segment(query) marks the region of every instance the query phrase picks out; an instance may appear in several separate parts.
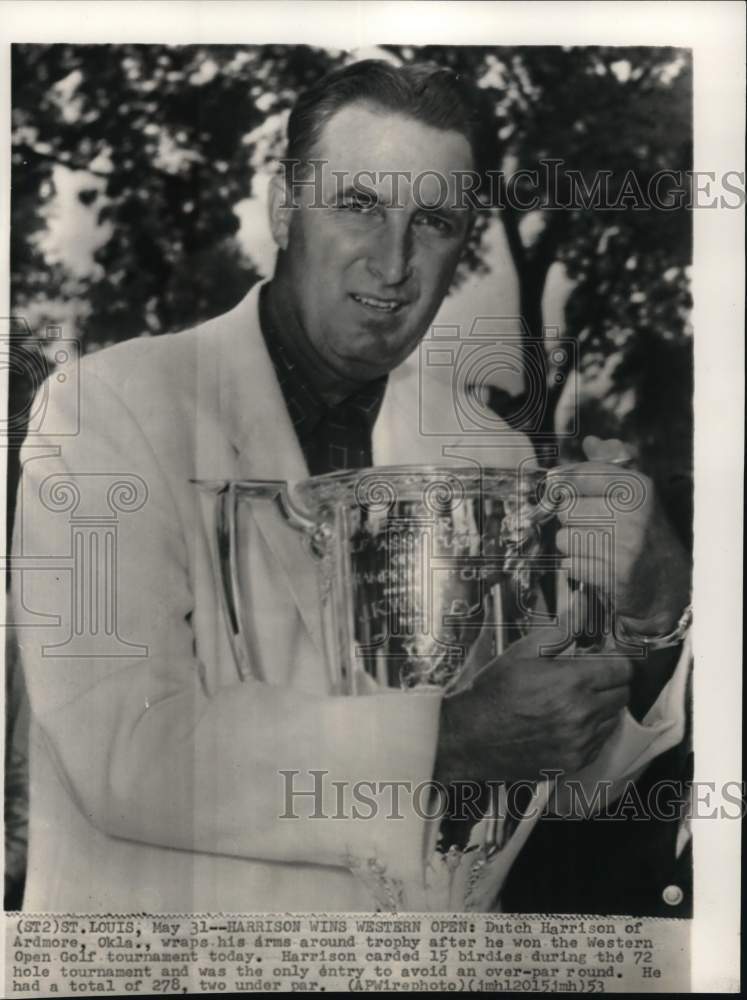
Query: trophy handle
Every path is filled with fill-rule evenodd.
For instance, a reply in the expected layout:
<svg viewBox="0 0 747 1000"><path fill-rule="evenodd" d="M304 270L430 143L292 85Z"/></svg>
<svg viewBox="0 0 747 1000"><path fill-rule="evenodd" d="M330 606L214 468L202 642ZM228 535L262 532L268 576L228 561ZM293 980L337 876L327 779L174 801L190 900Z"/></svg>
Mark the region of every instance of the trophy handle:
<svg viewBox="0 0 747 1000"><path fill-rule="evenodd" d="M328 524L313 517L291 499L288 482L283 480L242 480L229 484L238 496L273 501L288 524L306 536L309 542L312 554L320 559L326 554L329 540L332 533Z"/></svg>
<svg viewBox="0 0 747 1000"><path fill-rule="evenodd" d="M260 661L253 632L246 619L240 592L239 563L238 505L242 498L268 500L275 503L289 525L305 534L310 539L312 552L319 558L324 554L329 527L320 524L291 501L287 482L282 480L244 481L216 480L191 480L200 490L214 497L214 527L216 543L215 560L216 573L219 578L222 608L239 677L244 682L250 675L261 682L266 680L259 667Z"/></svg>
<svg viewBox="0 0 747 1000"><path fill-rule="evenodd" d="M641 648L620 641L616 633L613 587L608 579L607 586L579 581L573 586L567 578L563 587L576 591L583 600L583 621L578 623L579 633L575 633L571 648L578 653L597 653L603 650L611 652L608 641L611 637L620 655L634 653ZM555 518L557 509L574 503L576 495L571 487L561 479L555 480L548 479L549 469L542 469L543 476L539 484L543 497L542 501L535 509L532 519L537 530ZM618 457L608 459L609 464L616 465L622 469L630 469L632 460L628 454L622 454ZM564 649L562 644L557 647L559 653ZM548 651L556 647L547 647Z"/></svg>

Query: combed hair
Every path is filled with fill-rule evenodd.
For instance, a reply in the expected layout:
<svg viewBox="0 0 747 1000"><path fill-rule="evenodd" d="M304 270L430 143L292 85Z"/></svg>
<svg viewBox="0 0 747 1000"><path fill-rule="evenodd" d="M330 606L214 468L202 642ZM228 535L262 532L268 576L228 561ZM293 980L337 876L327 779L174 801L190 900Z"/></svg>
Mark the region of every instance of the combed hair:
<svg viewBox="0 0 747 1000"><path fill-rule="evenodd" d="M498 159L495 120L482 92L460 74L450 69L427 63L416 63L396 66L384 61L369 58L330 72L299 97L289 117L286 160L305 163L314 158L324 126L335 113L349 104L358 103L410 117L436 129L457 131L466 137L471 147L475 169L482 178L487 171L498 167Z"/></svg>

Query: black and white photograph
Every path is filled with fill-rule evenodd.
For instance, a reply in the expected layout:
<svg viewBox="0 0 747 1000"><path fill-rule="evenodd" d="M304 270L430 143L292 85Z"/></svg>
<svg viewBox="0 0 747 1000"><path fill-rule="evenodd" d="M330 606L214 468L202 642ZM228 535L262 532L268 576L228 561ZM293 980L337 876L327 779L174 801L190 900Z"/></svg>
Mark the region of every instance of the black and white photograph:
<svg viewBox="0 0 747 1000"><path fill-rule="evenodd" d="M5 499L5 995L433 989L599 992L738 991L741 548L744 175L744 6L706 4L360 3L158 3L9 5L28 14L57 7L55 31L12 32L7 48L7 276L3 325ZM704 869L736 858L733 900ZM723 80L712 67L723 35L735 40L724 56Z"/></svg>

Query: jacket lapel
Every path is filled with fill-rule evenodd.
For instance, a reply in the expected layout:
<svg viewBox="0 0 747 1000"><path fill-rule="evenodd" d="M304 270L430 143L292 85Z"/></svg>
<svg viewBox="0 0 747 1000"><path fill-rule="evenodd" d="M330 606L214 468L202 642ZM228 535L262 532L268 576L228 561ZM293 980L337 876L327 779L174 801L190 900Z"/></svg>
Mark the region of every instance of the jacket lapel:
<svg viewBox="0 0 747 1000"><path fill-rule="evenodd" d="M290 484L308 477L309 473L260 329L258 306L260 284L257 284L235 309L220 319L218 378L220 424L227 432L236 454L237 479L281 480ZM304 543L304 537L287 523L277 504L258 502L254 505L253 516L270 550L283 572L308 632L320 651L323 647L316 563Z"/></svg>

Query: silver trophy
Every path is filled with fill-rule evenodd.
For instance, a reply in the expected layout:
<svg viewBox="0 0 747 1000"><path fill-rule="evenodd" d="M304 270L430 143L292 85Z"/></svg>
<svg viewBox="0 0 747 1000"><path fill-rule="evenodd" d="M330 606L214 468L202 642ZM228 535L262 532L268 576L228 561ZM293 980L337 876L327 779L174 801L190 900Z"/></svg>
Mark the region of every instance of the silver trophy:
<svg viewBox="0 0 747 1000"><path fill-rule="evenodd" d="M412 465L374 468L321 475L291 485L284 481L202 481L197 484L214 497L216 567L224 612L238 669L243 678L251 668L254 640L248 622L240 566L244 522L259 503L276 505L290 527L302 533L308 551L317 564L326 650L335 694L354 695L390 687L410 691L436 686L448 694L458 690L470 665L470 654L480 640L480 659L501 653L536 621L540 579L550 563L542 549L540 527L550 511L542 502L542 473L491 468Z"/></svg>
<svg viewBox="0 0 747 1000"><path fill-rule="evenodd" d="M299 534L299 557L313 560L317 569L320 605L332 694L354 696L394 690L418 693L436 689L446 697L463 691L484 667L534 628L556 624L546 608L566 602L568 583L557 570L557 560L546 544L544 525L575 502L573 483L546 478L546 470L404 465L332 473L296 482L256 480L201 481L196 484L213 499L215 565L225 618L240 676L246 679L257 663L245 565L252 518L271 514ZM481 819L470 829L468 842L458 846L442 823L425 870L394 879L378 858L350 859L350 870L365 883L380 908L449 911L491 908L501 871L522 839L514 836L522 816L504 808L508 786L493 781ZM558 647L543 645L537 653L555 656L570 646L602 647L609 631L610 607L599 621L576 622ZM548 796L546 783L538 783L520 810L541 809ZM576 529L597 538L601 526L579 522ZM590 589L579 586L579 596L603 603Z"/></svg>

